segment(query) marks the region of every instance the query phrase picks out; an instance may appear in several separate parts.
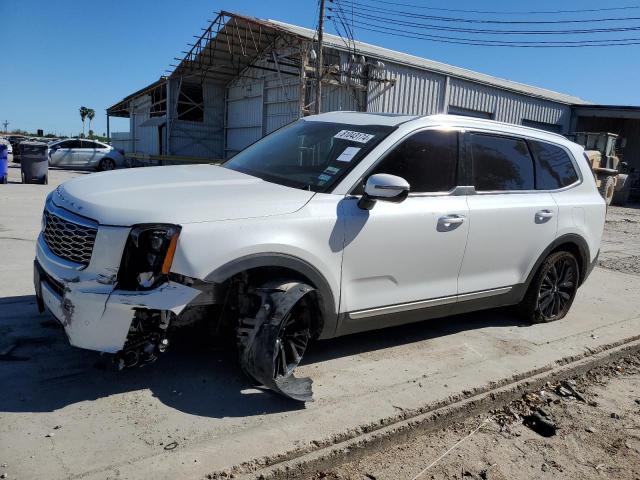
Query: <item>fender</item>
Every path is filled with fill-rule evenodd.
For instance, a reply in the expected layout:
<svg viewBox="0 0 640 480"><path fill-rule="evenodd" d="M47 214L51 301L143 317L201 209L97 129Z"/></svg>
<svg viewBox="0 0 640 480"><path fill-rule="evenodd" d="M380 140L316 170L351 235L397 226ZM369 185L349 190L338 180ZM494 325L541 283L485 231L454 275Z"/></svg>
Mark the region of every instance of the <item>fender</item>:
<svg viewBox="0 0 640 480"><path fill-rule="evenodd" d="M222 283L233 276L246 270L261 267L281 267L295 271L306 277L315 287L320 298L323 322L319 338L323 339L335 336L338 318L335 297L328 281L315 267L306 261L294 256L273 252L275 253L253 254L238 258L218 268L208 275L204 280L217 283Z"/></svg>
<svg viewBox="0 0 640 480"><path fill-rule="evenodd" d="M554 240L542 253L535 263L528 276L525 282L524 292L528 289L529 285L540 266L550 253L562 244L571 243L577 246L580 255L581 267L580 271L579 286L583 283L590 272L591 261L590 260L591 257L588 245L584 238L577 234L571 233L562 235Z"/></svg>

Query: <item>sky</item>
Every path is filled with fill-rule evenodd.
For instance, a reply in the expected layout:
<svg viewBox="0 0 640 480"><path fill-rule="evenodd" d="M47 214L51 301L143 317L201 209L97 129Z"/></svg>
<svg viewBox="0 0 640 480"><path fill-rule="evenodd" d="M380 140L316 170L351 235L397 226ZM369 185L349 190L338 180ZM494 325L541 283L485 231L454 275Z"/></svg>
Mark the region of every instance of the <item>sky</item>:
<svg viewBox="0 0 640 480"><path fill-rule="evenodd" d="M94 131L99 135L106 131L106 108L131 93L158 79L194 38L220 10L279 20L311 28L317 25L317 0L87 0L0 0L0 43L4 59L0 74L0 124L9 121L9 130L18 128L30 131L40 129L59 135L76 135L83 129L78 110L82 105L95 109ZM355 26L354 37L359 40L492 75L574 95L596 103L640 105L640 45L591 48L557 49L523 49L444 44L365 31ZM603 6L640 5L632 0L615 0L611 3L598 0L539 0L534 3L499 0L395 0L396 3L409 3L442 8L498 10L546 10L599 8ZM590 14L613 17L640 17L640 9ZM111 119L111 131L128 131L128 120ZM466 14L436 11L432 15L462 16ZM574 16L553 14L539 17L568 19ZM332 21L327 21L327 32L336 33ZM362 10L370 14L376 11L372 5ZM630 21L627 25L640 26L640 21ZM388 4L385 8L403 8ZM535 17L520 15L524 19ZM502 18L487 15L481 17Z"/></svg>

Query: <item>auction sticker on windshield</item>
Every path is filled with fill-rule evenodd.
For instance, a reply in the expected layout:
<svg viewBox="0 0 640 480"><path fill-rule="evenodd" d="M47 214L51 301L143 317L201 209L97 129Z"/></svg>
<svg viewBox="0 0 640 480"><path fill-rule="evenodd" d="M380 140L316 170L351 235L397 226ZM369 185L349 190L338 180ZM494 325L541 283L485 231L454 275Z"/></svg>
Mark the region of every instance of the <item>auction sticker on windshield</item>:
<svg viewBox="0 0 640 480"><path fill-rule="evenodd" d="M353 158L361 149L358 147L347 147L342 153L340 156L338 156L336 160L342 162L350 162Z"/></svg>
<svg viewBox="0 0 640 480"><path fill-rule="evenodd" d="M348 140L360 143L366 143L372 139L375 135L359 132L346 130L342 130L334 135L334 138L339 139Z"/></svg>

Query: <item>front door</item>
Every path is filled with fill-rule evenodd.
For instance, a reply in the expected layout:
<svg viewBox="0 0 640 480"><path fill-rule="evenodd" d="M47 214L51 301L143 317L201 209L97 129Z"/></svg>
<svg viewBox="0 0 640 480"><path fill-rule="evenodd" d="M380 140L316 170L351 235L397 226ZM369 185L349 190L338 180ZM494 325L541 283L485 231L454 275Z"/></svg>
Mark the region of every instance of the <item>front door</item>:
<svg viewBox="0 0 640 480"><path fill-rule="evenodd" d="M78 140L70 139L57 144L51 149L50 160L51 165L56 166L68 166L73 165L74 159L73 157L74 153L74 149L80 147L80 141Z"/></svg>
<svg viewBox="0 0 640 480"><path fill-rule="evenodd" d="M400 176L409 182L411 189L409 197L401 203L377 202L371 210L362 210L357 206L358 198L348 197L341 203L345 224L345 238L342 280L341 313L349 313L351 318L368 317L376 312L365 312L372 309L387 312L417 309L430 304L454 302L457 291L457 278L464 253L469 225L466 197L453 194L457 181L459 132L430 129L413 134L389 151L367 176L376 173L385 173ZM360 321L362 329L367 329L367 318Z"/></svg>
<svg viewBox="0 0 640 480"><path fill-rule="evenodd" d="M523 283L534 263L555 238L557 230L558 207L550 193L536 190L534 162L527 141L521 138L479 133L468 133L468 149L470 153L473 182L477 194L467 196L469 208L469 237L459 279L459 294L496 290L494 294L507 293L500 290Z"/></svg>

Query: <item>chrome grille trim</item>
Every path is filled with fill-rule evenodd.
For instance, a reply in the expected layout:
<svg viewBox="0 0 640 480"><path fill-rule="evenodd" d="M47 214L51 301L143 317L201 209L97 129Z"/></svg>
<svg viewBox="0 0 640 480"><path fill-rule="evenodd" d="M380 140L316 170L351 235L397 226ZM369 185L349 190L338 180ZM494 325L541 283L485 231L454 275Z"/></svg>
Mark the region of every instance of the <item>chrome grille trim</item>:
<svg viewBox="0 0 640 480"><path fill-rule="evenodd" d="M98 229L98 224L55 206L52 202L47 202L43 215L45 223L45 227L42 233L45 242L48 248L55 256L83 267L89 266Z"/></svg>

